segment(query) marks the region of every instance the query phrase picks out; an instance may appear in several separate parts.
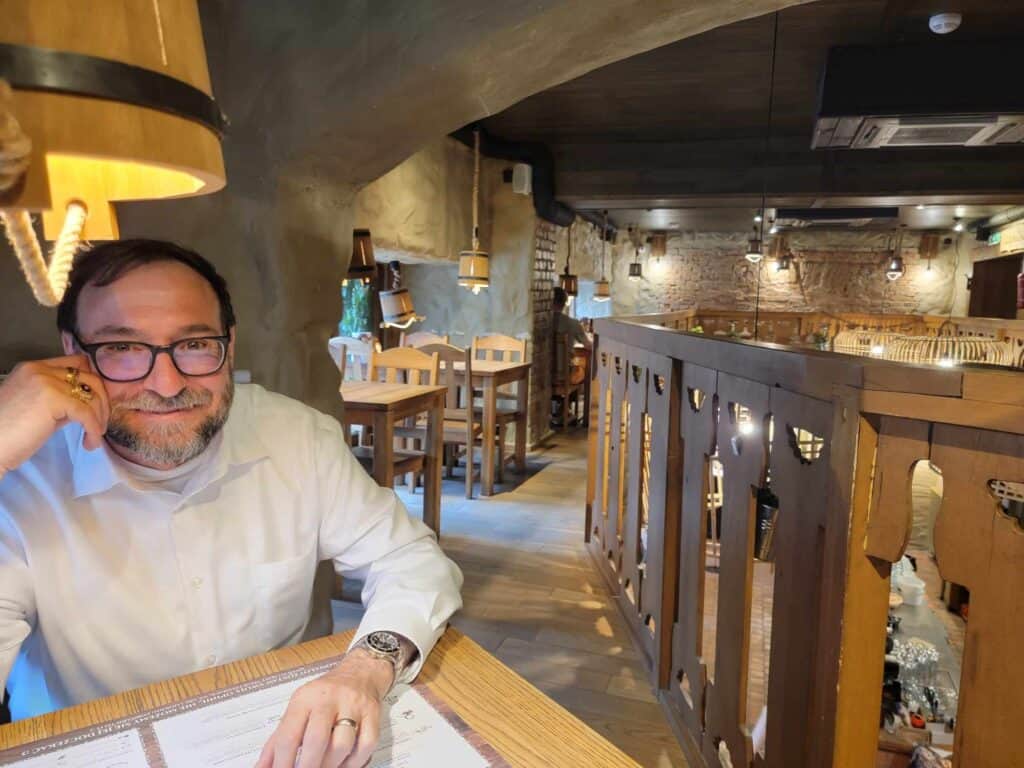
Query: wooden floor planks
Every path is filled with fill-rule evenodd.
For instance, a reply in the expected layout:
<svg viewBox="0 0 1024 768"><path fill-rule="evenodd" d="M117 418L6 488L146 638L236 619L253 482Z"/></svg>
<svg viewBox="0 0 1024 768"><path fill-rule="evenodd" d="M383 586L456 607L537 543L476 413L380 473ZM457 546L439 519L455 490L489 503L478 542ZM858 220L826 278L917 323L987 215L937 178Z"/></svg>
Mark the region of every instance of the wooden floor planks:
<svg viewBox="0 0 1024 768"><path fill-rule="evenodd" d="M586 474L585 433L555 437L546 448L530 453L525 477L506 472L506 484L491 498L465 500L462 477L444 482L442 505L442 547L461 567L465 576L464 609L452 620L454 625L642 764L654 768L681 768L687 765L651 691L642 662L630 641L628 631L584 548L582 539ZM334 602L336 631L357 625L362 612L357 604ZM422 511L422 494L399 491L414 517Z"/></svg>

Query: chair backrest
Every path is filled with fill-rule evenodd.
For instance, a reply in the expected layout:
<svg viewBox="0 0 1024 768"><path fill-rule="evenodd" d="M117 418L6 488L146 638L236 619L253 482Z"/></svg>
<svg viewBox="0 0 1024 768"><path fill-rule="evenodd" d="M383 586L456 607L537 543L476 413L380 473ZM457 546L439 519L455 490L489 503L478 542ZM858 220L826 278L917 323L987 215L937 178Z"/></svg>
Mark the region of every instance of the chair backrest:
<svg viewBox="0 0 1024 768"><path fill-rule="evenodd" d="M475 336L472 342L472 356L474 360L496 360L504 362L526 362L526 340L499 334Z"/></svg>
<svg viewBox="0 0 1024 768"><path fill-rule="evenodd" d="M357 380L364 381L368 379L371 351L380 349L379 342L375 339L363 339L351 337L339 336L330 339L328 343L328 351L337 366L342 373L342 380ZM339 361L339 357L343 353L347 359L343 368Z"/></svg>
<svg viewBox="0 0 1024 768"><path fill-rule="evenodd" d="M472 380L472 357L470 349L447 344L438 343L423 346L418 350L426 354L436 354L440 362L439 384L447 387L446 400L446 414L451 415L462 415L470 398L469 388Z"/></svg>
<svg viewBox="0 0 1024 768"><path fill-rule="evenodd" d="M554 337L554 342L552 346L552 369L553 385L559 385L566 383L573 355L573 347L572 342L568 334L555 332Z"/></svg>
<svg viewBox="0 0 1024 768"><path fill-rule="evenodd" d="M426 331L418 331L406 334L403 330L400 337L400 342L399 346L419 348L425 345L440 344L446 345L450 343L448 334L441 335Z"/></svg>
<svg viewBox="0 0 1024 768"><path fill-rule="evenodd" d="M437 385L439 370L439 359L437 353L427 354L417 349L405 347L397 347L382 351L373 351L370 357L369 380L393 383L403 383L427 385Z"/></svg>

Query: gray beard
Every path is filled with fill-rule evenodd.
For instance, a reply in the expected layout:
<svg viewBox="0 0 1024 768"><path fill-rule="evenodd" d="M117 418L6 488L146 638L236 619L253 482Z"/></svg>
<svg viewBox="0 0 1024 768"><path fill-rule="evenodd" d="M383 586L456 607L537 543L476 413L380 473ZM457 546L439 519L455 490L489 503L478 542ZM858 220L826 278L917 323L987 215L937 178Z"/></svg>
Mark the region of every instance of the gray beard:
<svg viewBox="0 0 1024 768"><path fill-rule="evenodd" d="M210 401L210 394L205 391L199 392L187 389L172 398L164 398L147 391L129 401L113 404L106 434L107 440L126 449L136 458L147 465L168 466L179 466L198 456L207 448L226 422L233 398L234 383L230 378L219 408L196 427L191 429L175 424L157 425L142 432L131 427L123 417L124 412L131 409L156 410L173 410L204 405Z"/></svg>

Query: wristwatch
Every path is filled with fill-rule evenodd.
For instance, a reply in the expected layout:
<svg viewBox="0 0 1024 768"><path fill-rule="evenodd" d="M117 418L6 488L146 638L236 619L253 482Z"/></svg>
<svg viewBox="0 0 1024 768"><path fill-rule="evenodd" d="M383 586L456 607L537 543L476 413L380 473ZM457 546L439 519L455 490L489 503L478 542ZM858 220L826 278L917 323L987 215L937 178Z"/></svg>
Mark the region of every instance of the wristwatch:
<svg viewBox="0 0 1024 768"><path fill-rule="evenodd" d="M393 633L385 631L374 631L365 636L352 646L352 651L359 647L375 658L387 660L392 664L394 673L394 680L397 681L399 674L404 670L408 660L406 652L399 636Z"/></svg>

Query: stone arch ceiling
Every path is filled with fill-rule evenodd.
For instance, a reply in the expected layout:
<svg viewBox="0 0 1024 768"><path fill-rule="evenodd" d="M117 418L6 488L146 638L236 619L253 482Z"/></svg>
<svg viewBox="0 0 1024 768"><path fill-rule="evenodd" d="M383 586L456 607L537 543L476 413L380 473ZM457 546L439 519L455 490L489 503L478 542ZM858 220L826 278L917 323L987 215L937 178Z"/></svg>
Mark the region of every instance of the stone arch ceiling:
<svg viewBox="0 0 1024 768"><path fill-rule="evenodd" d="M162 237L186 243L213 259L229 280L239 312L238 365L252 369L254 380L337 414L339 407L336 374L324 349L341 313L337 286L350 257L354 190L394 167L428 141L502 109L530 95L604 65L716 27L798 4L790 0L479 0L265 0L255 3L203 0L199 3L214 91L232 122L224 147L228 181L225 191L197 199L119 205L122 236Z"/></svg>

